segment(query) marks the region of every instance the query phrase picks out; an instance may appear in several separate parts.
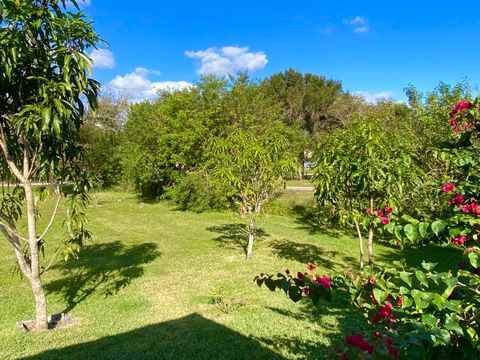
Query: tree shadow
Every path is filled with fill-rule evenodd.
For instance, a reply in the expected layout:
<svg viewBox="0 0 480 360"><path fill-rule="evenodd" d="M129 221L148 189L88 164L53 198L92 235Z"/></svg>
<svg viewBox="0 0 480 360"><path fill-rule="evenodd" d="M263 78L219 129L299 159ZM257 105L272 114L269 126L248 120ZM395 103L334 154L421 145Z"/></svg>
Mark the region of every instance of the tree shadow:
<svg viewBox="0 0 480 360"><path fill-rule="evenodd" d="M331 269L340 262L345 266L355 266L357 260L351 256L347 256L337 251L327 250L317 245L305 243L300 243L288 240L276 240L269 245L272 249L272 253L278 257L281 257L288 260L293 260L302 263L310 263L320 265L323 267Z"/></svg>
<svg viewBox="0 0 480 360"><path fill-rule="evenodd" d="M46 293L56 293L62 295L66 303L65 313L70 311L87 298L94 293L108 297L130 284L132 280L141 277L144 272L143 265L151 262L161 255L155 243L147 243L129 246L117 241L109 243L96 244L85 247L79 255L79 259L58 264L54 268L62 272L64 276L45 285Z"/></svg>
<svg viewBox="0 0 480 360"><path fill-rule="evenodd" d="M316 308L309 300L305 300L298 303L298 308L294 311L272 307L268 307L269 310L283 316L308 322L320 322L322 327L322 336L325 341L321 341L319 334L313 338L301 337L293 337L289 335L266 337L260 337L256 340L280 350L287 350L292 353L301 358L309 359L332 358L340 358L340 354L345 346L343 335L363 333L369 328L368 322L366 318L350 304L350 296L346 290L337 289L334 293L331 302L323 302L322 300Z"/></svg>
<svg viewBox="0 0 480 360"><path fill-rule="evenodd" d="M124 333L106 337L93 341L45 351L39 354L21 358L25 360L56 360L79 359L109 359L113 360L134 359L193 359L197 360L226 359L284 359L282 356L263 346L259 342L238 333L224 326L204 318L197 314L192 314L182 318L147 326Z"/></svg>
<svg viewBox="0 0 480 360"><path fill-rule="evenodd" d="M206 230L211 232L221 234L214 239L219 245L225 247L236 248L240 247L246 256L247 250L248 234L248 230L246 224L236 223L223 224L225 225L208 227ZM254 233L254 237L255 241L259 241L264 239L270 235L261 228L257 227Z"/></svg>
<svg viewBox="0 0 480 360"><path fill-rule="evenodd" d="M441 271L446 271L457 268L459 263L462 261L462 250L463 249L449 246L448 247L432 244L416 247L409 247L393 252L376 254L376 260L386 264L390 264L394 261L397 261L403 258L405 259L408 266L421 267L422 261L434 263L438 263L434 270Z"/></svg>
<svg viewBox="0 0 480 360"><path fill-rule="evenodd" d="M323 234L333 236L338 236L343 234L341 230L336 229L332 229L332 226L325 220L329 215L325 213L324 215L318 207L307 206L302 204L298 204L293 207L293 212L300 229L308 231L308 233L312 235L317 234Z"/></svg>

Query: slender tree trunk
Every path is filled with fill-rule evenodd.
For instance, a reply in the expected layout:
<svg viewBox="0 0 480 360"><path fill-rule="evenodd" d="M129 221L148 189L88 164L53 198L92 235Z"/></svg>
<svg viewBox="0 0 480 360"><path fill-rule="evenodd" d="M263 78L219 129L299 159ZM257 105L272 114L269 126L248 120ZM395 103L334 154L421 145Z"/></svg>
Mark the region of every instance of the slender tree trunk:
<svg viewBox="0 0 480 360"><path fill-rule="evenodd" d="M372 227L371 227L369 228L368 245L368 262L371 267L374 263L373 243L374 234L373 229Z"/></svg>
<svg viewBox="0 0 480 360"><path fill-rule="evenodd" d="M371 267L374 263L373 243L374 235L373 227L370 223L368 237L368 246L367 244L368 252L368 262ZM373 212L374 206L374 201L372 197L370 200L370 207L372 210Z"/></svg>
<svg viewBox="0 0 480 360"><path fill-rule="evenodd" d="M48 329L48 323L47 306L45 294L40 277L39 253L38 240L36 233L36 226L35 207L32 186L29 180L25 180L23 183L25 194L25 199L27 207L28 242L29 244L31 259L31 272L30 281L35 301L36 314L35 319L35 330L44 330Z"/></svg>
<svg viewBox="0 0 480 360"><path fill-rule="evenodd" d="M248 235L247 251L246 252L246 259L249 260L251 259L252 255L254 238L254 234L256 222L255 216L250 219Z"/></svg>
<svg viewBox="0 0 480 360"><path fill-rule="evenodd" d="M359 225L357 221L355 221L355 225L357 232L359 240L359 245L360 263L360 267L362 270L364 266L364 262L363 243L363 239Z"/></svg>

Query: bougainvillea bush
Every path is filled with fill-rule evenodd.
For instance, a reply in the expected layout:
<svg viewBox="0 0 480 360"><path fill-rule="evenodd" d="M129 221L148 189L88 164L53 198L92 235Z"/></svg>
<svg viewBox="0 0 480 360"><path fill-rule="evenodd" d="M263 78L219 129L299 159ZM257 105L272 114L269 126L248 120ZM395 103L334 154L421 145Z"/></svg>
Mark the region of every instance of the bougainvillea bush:
<svg viewBox="0 0 480 360"><path fill-rule="evenodd" d="M295 302L305 298L311 299L315 305L324 304L321 299L328 301L335 297L335 289L342 287L349 291L353 305L364 314L371 329L362 333L351 333L344 338L344 346L338 350L338 357L344 359L386 359L390 358L413 359L476 359L480 357L480 250L478 246L478 237L480 230L480 161L478 147L480 104L477 100L473 102L460 101L449 114L455 141L444 152L445 163L449 170L438 192L449 205L449 210L442 219L425 220L421 221L406 215L395 214L390 208L368 210L369 215L384 226L384 230L395 235L398 241L406 243L419 243L432 240L450 247L462 247L463 259L456 268L445 271L436 271L436 264L424 261L420 268L409 267L404 260L396 262L385 268L369 268L360 272L350 270L329 277L315 274L315 265L309 264L306 272L278 274L274 276L261 274L255 278L258 285L266 285L270 290L281 289Z"/></svg>

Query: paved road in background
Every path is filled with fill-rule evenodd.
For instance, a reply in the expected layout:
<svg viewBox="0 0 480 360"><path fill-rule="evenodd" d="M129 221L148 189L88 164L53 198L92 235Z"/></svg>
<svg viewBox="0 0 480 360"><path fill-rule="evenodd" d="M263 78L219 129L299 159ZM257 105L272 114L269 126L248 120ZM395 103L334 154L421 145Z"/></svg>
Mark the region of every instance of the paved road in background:
<svg viewBox="0 0 480 360"><path fill-rule="evenodd" d="M314 187L312 186L288 186L287 185L286 190L293 191L314 191Z"/></svg>

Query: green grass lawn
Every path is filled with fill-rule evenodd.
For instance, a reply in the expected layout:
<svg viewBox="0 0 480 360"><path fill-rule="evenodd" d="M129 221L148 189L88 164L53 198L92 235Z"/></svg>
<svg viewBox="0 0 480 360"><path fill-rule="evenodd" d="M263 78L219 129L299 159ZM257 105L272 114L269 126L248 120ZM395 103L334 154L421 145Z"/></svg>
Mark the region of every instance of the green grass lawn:
<svg viewBox="0 0 480 360"><path fill-rule="evenodd" d="M59 261L44 277L50 313L71 312L76 322L73 328L39 333L22 333L15 326L16 321L32 318L34 311L31 293L27 282L11 272L14 262L13 251L4 239L0 244L0 359L227 359L330 358L329 349L332 344L342 341L342 334L353 333L366 324L365 320L349 308L346 294L336 293L331 305L315 309L306 301L295 305L282 293L273 293L254 284L253 277L260 272L274 273L286 269L303 270L306 263L315 263L319 268L319 273L328 273L357 265L357 240L339 232L328 230L309 222L301 222L290 216L270 215L261 220L252 260L245 262L242 244L242 227L233 215L219 212L198 214L178 211L167 203L143 204L132 194L117 192L95 194L89 213L94 240L82 251L78 260ZM447 253L429 249L405 254L414 264L425 254L434 254L438 262L449 263L457 261ZM377 261L389 261L399 257L399 250L376 245ZM50 254L61 234L59 221L49 239Z"/></svg>

